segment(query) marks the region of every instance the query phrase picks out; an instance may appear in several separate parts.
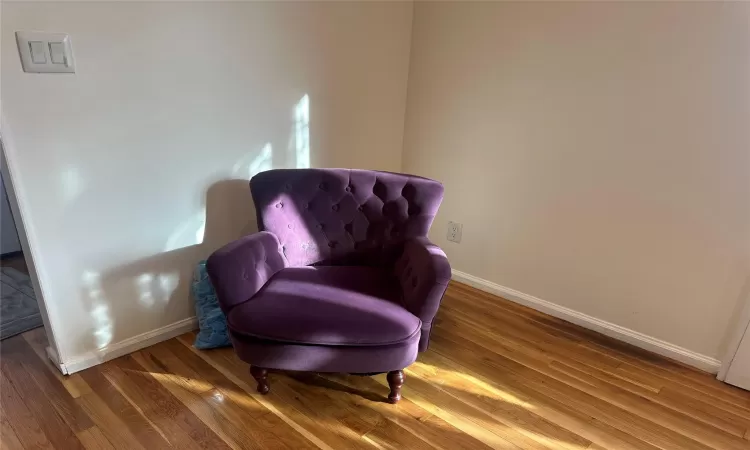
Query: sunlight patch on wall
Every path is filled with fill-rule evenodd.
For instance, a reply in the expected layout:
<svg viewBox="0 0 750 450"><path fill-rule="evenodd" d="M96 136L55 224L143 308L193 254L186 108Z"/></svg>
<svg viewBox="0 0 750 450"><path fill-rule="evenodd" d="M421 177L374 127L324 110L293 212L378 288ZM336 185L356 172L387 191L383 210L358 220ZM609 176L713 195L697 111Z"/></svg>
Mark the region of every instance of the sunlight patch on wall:
<svg viewBox="0 0 750 450"><path fill-rule="evenodd" d="M156 275L149 273L142 274L135 278L134 282L138 293L138 300L141 305L150 308L154 306L157 302L160 304L166 304L177 287L180 279L179 273L175 272L163 273Z"/></svg>
<svg viewBox="0 0 750 450"><path fill-rule="evenodd" d="M82 280L83 285L86 290L85 294L88 298L89 308L94 328L93 335L95 346L99 349L105 347L112 341L113 335L113 326L109 311L109 306L104 296L102 288L99 274L91 271L83 271Z"/></svg>
<svg viewBox="0 0 750 450"><path fill-rule="evenodd" d="M244 178L246 174L248 179L259 173L271 169L273 165L273 149L270 142L264 145L257 154L249 153L242 157L233 165L232 172L232 176Z"/></svg>
<svg viewBox="0 0 750 450"><path fill-rule="evenodd" d="M153 295L151 291L151 285L153 281L153 275L149 273L145 273L138 276L135 280L136 287L138 294L138 300L140 304L147 307L151 307L155 302Z"/></svg>
<svg viewBox="0 0 750 450"><path fill-rule="evenodd" d="M79 170L75 167L69 166L64 168L60 175L60 183L61 181L63 199L66 204L74 201L84 190L85 186Z"/></svg>
<svg viewBox="0 0 750 450"><path fill-rule="evenodd" d="M249 166L248 173L248 179L261 172L272 169L272 160L273 152L272 147L270 143L266 143L257 157L253 160Z"/></svg>
<svg viewBox="0 0 750 450"><path fill-rule="evenodd" d="M164 252L172 251L191 246L203 243L205 229L206 215L206 211L204 207L202 210L183 222L171 233L166 242Z"/></svg>
<svg viewBox="0 0 750 450"><path fill-rule="evenodd" d="M172 272L170 273L162 273L158 275L157 280L157 286L159 290L162 301L166 304L177 287L180 279L179 272Z"/></svg>
<svg viewBox="0 0 750 450"><path fill-rule="evenodd" d="M306 93L300 100L295 107L294 117L295 137L295 157L296 161L295 168L310 168L310 145L309 141L310 135L309 116L309 97Z"/></svg>

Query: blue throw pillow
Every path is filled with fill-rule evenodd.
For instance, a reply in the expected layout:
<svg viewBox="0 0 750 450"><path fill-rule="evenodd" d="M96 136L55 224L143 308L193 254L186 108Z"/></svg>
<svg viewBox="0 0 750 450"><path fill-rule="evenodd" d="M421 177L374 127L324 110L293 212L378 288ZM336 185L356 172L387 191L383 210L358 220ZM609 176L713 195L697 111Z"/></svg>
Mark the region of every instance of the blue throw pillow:
<svg viewBox="0 0 750 450"><path fill-rule="evenodd" d="M208 349L232 345L228 333L226 318L220 308L218 302L217 296L208 276L206 269L206 261L201 261L196 268L192 285L192 290L195 300L196 312L199 324L199 331L194 342L194 346L198 349Z"/></svg>

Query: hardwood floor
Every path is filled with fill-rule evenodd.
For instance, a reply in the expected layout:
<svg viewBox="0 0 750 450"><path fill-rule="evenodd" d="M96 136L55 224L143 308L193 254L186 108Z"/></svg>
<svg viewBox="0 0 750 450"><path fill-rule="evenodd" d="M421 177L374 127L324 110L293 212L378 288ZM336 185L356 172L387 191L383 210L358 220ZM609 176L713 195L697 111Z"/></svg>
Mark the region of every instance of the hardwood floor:
<svg viewBox="0 0 750 450"><path fill-rule="evenodd" d="M247 365L237 359L231 349L200 351L191 348L192 333L67 377L60 375L44 357L45 338L41 328L2 342L0 353L1 436L3 449L59 448L64 449L258 448L291 449L315 448L328 449L518 448L547 449L750 449L750 392L727 386L706 374L537 312L454 282L450 287L437 318L430 349L407 369L402 401L395 406L384 402L388 392L385 375L366 377L337 374L270 373L271 394L258 396Z"/></svg>

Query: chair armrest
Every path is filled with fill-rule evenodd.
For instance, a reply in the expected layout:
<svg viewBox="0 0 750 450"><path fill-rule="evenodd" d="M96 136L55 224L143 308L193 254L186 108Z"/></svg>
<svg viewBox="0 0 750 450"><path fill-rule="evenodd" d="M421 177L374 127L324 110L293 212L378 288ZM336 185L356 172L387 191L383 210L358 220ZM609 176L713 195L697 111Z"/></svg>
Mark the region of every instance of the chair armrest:
<svg viewBox="0 0 750 450"><path fill-rule="evenodd" d="M395 274L399 278L406 308L423 322L423 332L428 334L433 319L438 309L444 293L451 278L451 268L445 253L436 245L432 243L425 237L416 237L406 241L402 255L395 263ZM425 350L427 343L423 338Z"/></svg>
<svg viewBox="0 0 750 450"><path fill-rule="evenodd" d="M239 239L214 252L207 260L207 272L216 291L218 300L222 310L226 314L233 307L248 300L257 293L274 274L287 266L287 261L281 250L281 246L277 236L269 232L258 232Z"/></svg>

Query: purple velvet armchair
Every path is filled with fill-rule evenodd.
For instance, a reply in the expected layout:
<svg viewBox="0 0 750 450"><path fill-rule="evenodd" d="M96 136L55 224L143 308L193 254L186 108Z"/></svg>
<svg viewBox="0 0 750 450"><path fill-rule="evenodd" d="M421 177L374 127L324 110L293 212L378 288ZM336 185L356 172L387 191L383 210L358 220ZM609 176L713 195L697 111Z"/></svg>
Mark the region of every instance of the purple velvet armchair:
<svg viewBox="0 0 750 450"><path fill-rule="evenodd" d="M397 403L404 380L403 369L415 361L418 351L427 350L432 322L451 276L450 265L443 251L425 237L443 198L443 186L438 182L420 177L394 173L339 169L283 169L261 172L250 181L260 231L231 243L212 254L208 260L207 269L226 317L233 345L239 357L251 365L251 373L258 383L258 391L263 394L269 391L267 369L368 374L386 372L390 389L389 402Z"/></svg>

